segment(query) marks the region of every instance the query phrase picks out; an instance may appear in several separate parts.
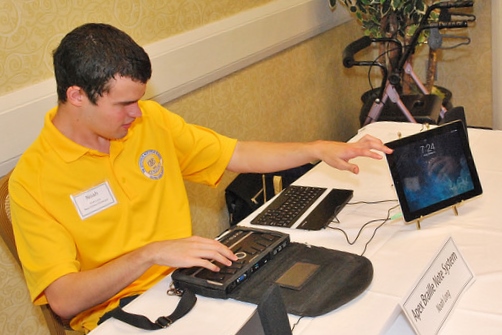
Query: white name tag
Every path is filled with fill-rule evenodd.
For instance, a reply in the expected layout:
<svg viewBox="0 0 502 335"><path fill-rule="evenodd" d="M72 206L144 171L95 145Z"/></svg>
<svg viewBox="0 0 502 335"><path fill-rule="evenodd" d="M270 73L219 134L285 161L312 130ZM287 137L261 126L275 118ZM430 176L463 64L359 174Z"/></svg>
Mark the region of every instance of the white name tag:
<svg viewBox="0 0 502 335"><path fill-rule="evenodd" d="M76 208L78 213L82 220L87 218L108 208L116 204L117 201L107 181L103 183L83 192L76 195L71 195L70 197Z"/></svg>
<svg viewBox="0 0 502 335"><path fill-rule="evenodd" d="M456 303L467 288L474 280L474 275L463 258L451 237L446 242L432 262L420 278L418 282L409 295L401 304L402 309L417 333L422 335L429 334L437 334L446 321Z"/></svg>

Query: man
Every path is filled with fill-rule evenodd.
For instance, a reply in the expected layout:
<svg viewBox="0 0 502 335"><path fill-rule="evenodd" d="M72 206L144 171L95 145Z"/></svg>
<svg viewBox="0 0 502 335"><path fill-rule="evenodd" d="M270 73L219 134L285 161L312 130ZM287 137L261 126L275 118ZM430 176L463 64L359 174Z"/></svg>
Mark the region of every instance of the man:
<svg viewBox="0 0 502 335"><path fill-rule="evenodd" d="M281 143L239 142L202 127L186 124L184 120L152 101L141 101L151 74L150 60L144 50L122 31L105 24L87 24L77 28L64 37L54 54L54 63L59 105L47 113L41 134L21 158L10 179L11 208L16 241L30 293L35 304L49 304L53 311L65 319L71 319L72 328L86 332L94 328L103 313L115 307L122 298L140 294L164 277L175 267L201 266L218 272L212 260L228 265L237 258L229 249L215 240L192 236L189 207L184 185L184 179L216 186L225 170L236 172L270 172L294 167L316 160L322 160L336 168L358 173L358 167L348 161L357 156L381 158L373 149L389 153L389 149L375 138L366 137L353 144L322 141L307 143Z"/></svg>

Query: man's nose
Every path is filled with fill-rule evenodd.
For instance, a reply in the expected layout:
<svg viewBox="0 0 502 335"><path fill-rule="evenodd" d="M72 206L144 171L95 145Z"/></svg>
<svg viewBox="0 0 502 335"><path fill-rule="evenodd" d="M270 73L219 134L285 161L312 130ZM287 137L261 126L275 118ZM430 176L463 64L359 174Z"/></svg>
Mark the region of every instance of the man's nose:
<svg viewBox="0 0 502 335"><path fill-rule="evenodd" d="M142 116L142 112L140 108L138 103L136 103L129 106L128 111L128 115L135 118L140 117Z"/></svg>

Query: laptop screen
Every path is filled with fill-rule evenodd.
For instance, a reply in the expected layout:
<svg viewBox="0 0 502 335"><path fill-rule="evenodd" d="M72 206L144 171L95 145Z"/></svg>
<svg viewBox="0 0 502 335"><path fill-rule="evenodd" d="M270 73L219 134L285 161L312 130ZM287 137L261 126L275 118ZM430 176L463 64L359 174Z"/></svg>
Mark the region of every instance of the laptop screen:
<svg viewBox="0 0 502 335"><path fill-rule="evenodd" d="M394 149L393 153L386 156L405 221L412 221L456 204L460 202L481 194L482 190L462 121L455 121L411 136L387 143L390 148Z"/></svg>

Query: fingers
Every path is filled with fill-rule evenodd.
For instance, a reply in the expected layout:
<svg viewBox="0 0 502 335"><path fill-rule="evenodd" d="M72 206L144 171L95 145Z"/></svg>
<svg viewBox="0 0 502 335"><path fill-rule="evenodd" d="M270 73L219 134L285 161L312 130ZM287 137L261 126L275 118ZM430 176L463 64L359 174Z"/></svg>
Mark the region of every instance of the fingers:
<svg viewBox="0 0 502 335"><path fill-rule="evenodd" d="M354 174L358 174L359 172L359 168L358 166L354 164L350 164L350 166L349 171L353 173Z"/></svg>
<svg viewBox="0 0 502 335"><path fill-rule="evenodd" d="M191 248L192 257L194 257L194 262L200 262L200 266L207 268L213 271L219 271L220 268L217 263L226 266L230 266L232 262L237 260L237 258L233 252L229 248L218 241L212 239L208 239L195 236L190 238L193 242L192 249Z"/></svg>
<svg viewBox="0 0 502 335"><path fill-rule="evenodd" d="M390 154L394 151L387 147L381 140L370 135L364 135L362 138L355 142L349 143L331 142L323 151L323 159L327 164L340 170L344 170L349 171L355 174L359 174L359 168L357 165L350 162L353 158L360 157L367 157L379 160L383 158L382 154L375 151L382 152L386 154Z"/></svg>
<svg viewBox="0 0 502 335"><path fill-rule="evenodd" d="M350 163L349 162L342 159L341 159L335 164L329 164L332 166L340 170L345 171L349 171L355 174L358 174L359 172L359 168L356 164Z"/></svg>
<svg viewBox="0 0 502 335"><path fill-rule="evenodd" d="M387 154L392 154L393 150L389 148L379 139L368 134L363 137L357 142L355 143L360 143L362 146L368 149L372 149L376 150L381 151ZM375 155L371 155L370 157L375 158Z"/></svg>
<svg viewBox="0 0 502 335"><path fill-rule="evenodd" d="M361 156L379 160L383 158L381 154L375 151L379 151L386 154L390 154L394 151L386 146L381 140L374 137L370 135L366 135L358 141L353 143L355 150L350 157L346 157L348 162L349 158L350 159ZM354 169L354 167L351 168Z"/></svg>
<svg viewBox="0 0 502 335"><path fill-rule="evenodd" d="M198 266L206 268L212 271L219 271L219 265L228 266L238 259L230 249L218 241L200 237L194 236L189 238L159 242L156 252L157 256L156 264L174 267L189 267Z"/></svg>

